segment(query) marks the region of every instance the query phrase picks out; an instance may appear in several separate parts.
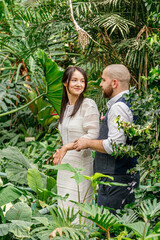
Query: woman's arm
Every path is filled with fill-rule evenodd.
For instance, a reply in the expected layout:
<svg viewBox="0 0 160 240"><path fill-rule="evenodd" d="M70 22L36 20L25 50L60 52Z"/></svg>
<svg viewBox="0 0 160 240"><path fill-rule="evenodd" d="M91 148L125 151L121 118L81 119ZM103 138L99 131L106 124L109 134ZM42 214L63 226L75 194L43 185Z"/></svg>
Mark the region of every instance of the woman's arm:
<svg viewBox="0 0 160 240"><path fill-rule="evenodd" d="M55 154L53 156L54 160L53 161L54 165L62 164L61 163L61 162L63 158L67 152L67 151L75 149L74 148L74 143L69 143L61 147L61 149L57 149Z"/></svg>

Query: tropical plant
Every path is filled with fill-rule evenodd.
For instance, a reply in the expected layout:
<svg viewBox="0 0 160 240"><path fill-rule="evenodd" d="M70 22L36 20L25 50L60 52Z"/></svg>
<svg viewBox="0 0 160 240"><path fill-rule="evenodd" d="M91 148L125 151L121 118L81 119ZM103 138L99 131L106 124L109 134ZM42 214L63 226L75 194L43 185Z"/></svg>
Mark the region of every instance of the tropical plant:
<svg viewBox="0 0 160 240"><path fill-rule="evenodd" d="M56 180L50 176L46 176L43 172L39 172L37 164L34 164L32 159L27 159L27 157L22 154L16 147L9 147L6 149L1 150L1 159L0 157L1 162L1 166L5 167L5 172L7 176L7 180L21 187L27 187L29 186L37 195L36 199L37 198L41 200L42 201L48 201L49 197L56 196ZM53 189L53 195L51 192Z"/></svg>
<svg viewBox="0 0 160 240"><path fill-rule="evenodd" d="M89 239L88 233L89 233L96 230L95 229L88 226L83 227L85 226L78 224L74 223L75 218L76 219L78 212L74 214L74 209L72 208L73 209L68 208L67 210L59 208L49 208L52 218L48 221L48 225L46 225L43 227L38 228L32 231L33 236L39 237L37 238L39 239L44 240L48 238L49 236L49 239L70 239L74 240L81 239Z"/></svg>
<svg viewBox="0 0 160 240"><path fill-rule="evenodd" d="M58 113L60 112L60 105L62 90L62 85L61 80L63 72L63 70L59 68L58 68L57 64L47 57L47 55L41 50L40 49L37 53L39 60L40 61L44 71L46 87L45 92L34 98L30 102L23 106L22 106L18 109L11 110L11 111L0 114L0 117L7 116L5 115L11 114L28 106L33 102L34 102L43 96L46 95Z"/></svg>
<svg viewBox="0 0 160 240"><path fill-rule="evenodd" d="M83 216L92 221L106 233L106 239L109 239L110 237L109 230L117 221L114 215L110 213L108 209L105 209L102 205L100 208L97 204L93 205L90 205L87 203L83 204L78 204L79 208L80 206L81 211L86 213L89 215L87 215L82 214Z"/></svg>
<svg viewBox="0 0 160 240"><path fill-rule="evenodd" d="M3 240L18 239L70 239L94 239L95 237L104 238L99 229L103 229L109 239L109 233L114 234L116 239L130 239L134 236L138 239L159 239L160 231L159 206L159 192L160 186L159 163L160 159L159 152L160 145L159 140L159 53L159 4L155 1L148 0L132 1L111 0L103 1L94 1L88 0L81 2L77 0L60 0L56 1L50 0L11 0L1 0L0 5L0 148L0 206L0 236ZM135 85L139 90L131 88L131 95L127 100L133 99L133 111L139 117L136 123L128 124L117 121L134 144L123 146L115 146L115 156L123 155L138 156L139 166L141 173L141 186L136 192L136 203L129 205L122 211L118 211L116 216L110 215L108 210L96 205L78 204L80 211L76 214L71 210L66 211L52 205L61 197L56 194L55 176L58 168L66 168L73 172L77 184L86 178L91 180L95 193L97 184L105 184L98 181L100 175L88 176L82 176L80 170L71 168L70 166L46 167L46 163L52 164L52 154L61 144L60 135L56 128L58 117L55 112L59 112L62 86L60 82L63 72L56 64L64 68L70 65L79 65L87 71L89 81L88 96L96 100L100 113L106 112L106 106L99 87L100 77L105 66L114 63L123 63L130 69L132 80L130 85ZM74 218L83 216L94 222L98 227L92 227L74 224ZM24 142L25 137L35 137L35 141ZM40 210L45 210L46 216L41 215ZM45 208L50 208L50 214Z"/></svg>

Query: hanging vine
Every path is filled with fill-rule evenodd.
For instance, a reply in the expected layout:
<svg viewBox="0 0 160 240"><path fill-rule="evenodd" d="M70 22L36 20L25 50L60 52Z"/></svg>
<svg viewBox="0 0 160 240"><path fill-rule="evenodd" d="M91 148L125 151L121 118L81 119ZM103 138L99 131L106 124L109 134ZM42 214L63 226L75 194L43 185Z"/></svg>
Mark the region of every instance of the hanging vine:
<svg viewBox="0 0 160 240"><path fill-rule="evenodd" d="M80 44L80 46L81 44L83 51L85 47L88 43L90 38L93 42L94 42L99 45L99 43L92 38L84 29L80 27L74 17L72 4L72 0L69 0L69 5L71 17L73 23L74 23L76 31L78 32L78 40Z"/></svg>

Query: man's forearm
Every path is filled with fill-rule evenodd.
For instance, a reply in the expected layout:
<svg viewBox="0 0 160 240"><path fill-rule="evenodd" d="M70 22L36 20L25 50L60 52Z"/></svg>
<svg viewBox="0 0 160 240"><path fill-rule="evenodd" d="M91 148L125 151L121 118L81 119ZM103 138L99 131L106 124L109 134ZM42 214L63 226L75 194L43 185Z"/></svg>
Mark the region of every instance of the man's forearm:
<svg viewBox="0 0 160 240"><path fill-rule="evenodd" d="M85 138L81 138L75 141L75 145L74 146L77 151L81 151L79 150L90 148L94 150L99 152L106 153L106 152L103 146L103 140L94 140Z"/></svg>
<svg viewBox="0 0 160 240"><path fill-rule="evenodd" d="M103 146L103 140L96 140L88 139L88 148L92 148L91 149L102 153L106 153L106 152Z"/></svg>

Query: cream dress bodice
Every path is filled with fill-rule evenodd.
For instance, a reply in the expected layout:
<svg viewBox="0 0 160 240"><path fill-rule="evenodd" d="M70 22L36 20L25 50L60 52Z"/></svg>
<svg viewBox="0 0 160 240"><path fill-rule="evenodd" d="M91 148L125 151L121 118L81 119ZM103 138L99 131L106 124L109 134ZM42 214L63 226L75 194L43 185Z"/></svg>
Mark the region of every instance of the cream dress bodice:
<svg viewBox="0 0 160 240"><path fill-rule="evenodd" d="M99 131L99 114L96 103L91 99L87 98L85 98L82 103L81 107L73 117L70 117L71 114L73 110L74 106L72 105L67 104L62 124L59 124L59 130L61 134L63 142L63 145L75 141L77 138L84 137L91 139L95 139L98 137Z"/></svg>

